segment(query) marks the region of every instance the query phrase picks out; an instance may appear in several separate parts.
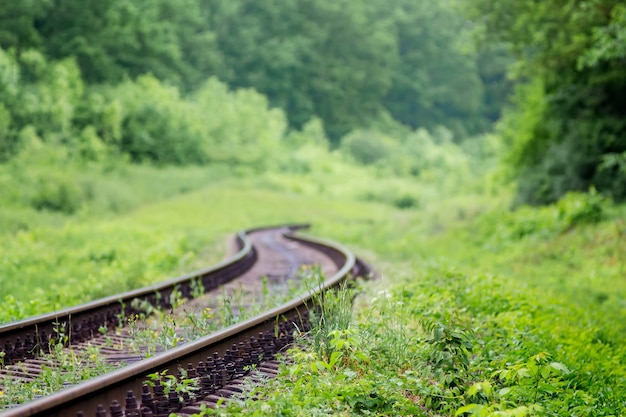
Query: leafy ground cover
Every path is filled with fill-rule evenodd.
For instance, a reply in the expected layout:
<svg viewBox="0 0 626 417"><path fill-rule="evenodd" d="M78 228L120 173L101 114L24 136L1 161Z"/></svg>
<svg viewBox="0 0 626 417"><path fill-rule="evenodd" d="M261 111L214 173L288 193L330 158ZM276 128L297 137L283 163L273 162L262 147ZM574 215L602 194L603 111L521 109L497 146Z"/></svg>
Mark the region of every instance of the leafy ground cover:
<svg viewBox="0 0 626 417"><path fill-rule="evenodd" d="M329 164L326 178L314 185L279 173L251 178L221 178L198 190L179 194L160 202L148 202L118 215L62 217L62 221L43 221L24 230L5 232L0 266L3 277L20 277L20 282L5 280L2 287L9 289L1 302L4 322L155 281L217 261L224 253L224 238L237 230L255 225L312 221L314 234L342 242L376 265L383 278L361 284L354 307L339 301L328 306L327 317L314 334L302 336L304 346L290 355L296 362L283 368L283 377L256 388L259 402L232 402L218 413L248 415L622 415L626 409L626 379L623 318L625 314L624 260L625 208L612 205L594 193L569 195L557 204L540 209L521 208L512 212L505 206L506 196L492 196L486 191L444 199L424 198L409 208L394 203L410 185L397 179L398 187L375 199L364 197L363 177L345 177L346 170ZM372 176L373 189L386 190ZM24 281L37 290L25 292Z"/></svg>
<svg viewBox="0 0 626 417"><path fill-rule="evenodd" d="M0 322L15 320L156 282L195 269L216 263L225 255L226 239L239 230L253 226L311 221L328 214L329 221L342 221L349 218L360 219L365 215L351 216L363 206L358 202L340 201L319 202L317 197L261 190L254 185L242 184L226 181L197 191L173 197L169 200L142 206L118 216L58 217L40 224L29 224L27 230L6 231L0 241L0 274L3 290L1 305ZM380 204L369 204L368 212L382 218L387 207ZM28 212L19 215L30 216Z"/></svg>
<svg viewBox="0 0 626 417"><path fill-rule="evenodd" d="M391 261L377 263L383 272L381 281L363 284L350 323L333 320L333 312L350 307L330 305L327 319L321 325L327 343L322 347L315 342L319 329L303 339L312 345L290 353L296 364L284 366L281 377L253 390L260 401L232 402L218 412L207 410L205 414L244 415L434 415L519 416L542 415L583 416L622 415L626 409L626 378L623 318L626 312L623 266L624 208L612 206L592 192L586 195L570 195L557 204L541 209L522 209L513 213L500 208L454 224L445 233L413 233L425 227L407 225L419 222L424 213L399 213L389 228L388 218L376 221L367 238L355 237L355 244L366 242L375 257L382 256Z"/></svg>

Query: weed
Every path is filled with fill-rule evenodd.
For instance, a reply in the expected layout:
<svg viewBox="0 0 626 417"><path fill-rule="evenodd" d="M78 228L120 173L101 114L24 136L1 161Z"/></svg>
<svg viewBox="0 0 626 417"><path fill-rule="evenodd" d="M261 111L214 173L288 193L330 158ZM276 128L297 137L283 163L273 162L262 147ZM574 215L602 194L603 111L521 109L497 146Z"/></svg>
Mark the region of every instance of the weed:
<svg viewBox="0 0 626 417"><path fill-rule="evenodd" d="M212 309L207 307L203 309L200 314L185 311L185 316L191 325L191 329L189 331L189 337L193 339L201 337L206 335L217 329L217 320L213 313Z"/></svg>
<svg viewBox="0 0 626 417"><path fill-rule="evenodd" d="M158 345L161 349L166 350L170 349L177 346L183 340L178 334L175 317L168 315L158 331L157 339L158 341Z"/></svg>
<svg viewBox="0 0 626 417"><path fill-rule="evenodd" d="M169 372L166 370L148 375L148 380L146 380L146 384L154 388L156 382L158 381L163 387L164 394L167 395L171 392L175 392L177 394L179 402L182 404L186 399L195 397L197 392L200 388L198 378L192 378L188 376L188 371L180 367L178 371L179 375L178 377L167 373Z"/></svg>
<svg viewBox="0 0 626 417"><path fill-rule="evenodd" d="M223 320L223 323L225 327L229 326L235 323L235 317L231 305L232 300L232 296L228 295L224 292L221 299L222 303L221 308L221 316Z"/></svg>
<svg viewBox="0 0 626 417"><path fill-rule="evenodd" d="M459 325L455 317L451 315L448 319L448 323L445 324L427 317L420 318L420 323L424 329L430 336L426 341L431 347L426 351L427 361L437 372L444 374L440 377L447 386L453 386L464 380L470 364L469 360L473 345L471 338L471 332Z"/></svg>
<svg viewBox="0 0 626 417"><path fill-rule="evenodd" d="M348 283L344 280L338 288L327 291L319 291L313 298L314 308L310 310L311 314L310 320L311 324L311 328L310 332L313 349L321 359L329 361L333 353L336 352L336 339L338 335L345 335L349 330L352 319L352 307L353 293L348 287ZM312 278L318 281L318 291L324 281L324 277L318 267L310 269Z"/></svg>
<svg viewBox="0 0 626 417"><path fill-rule="evenodd" d="M205 289L203 283L202 285L202 280L199 276L198 278L192 279L190 284L191 288L191 294L193 298L198 298L202 296L205 292Z"/></svg>
<svg viewBox="0 0 626 417"><path fill-rule="evenodd" d="M551 361L551 355L544 351L532 356L526 362L509 366L505 369L501 369L492 373L492 381L483 381L472 384L464 395L468 404L456 410L455 416L462 415L489 416L493 415L504 416L532 415L544 411L542 404L548 403L555 398L567 396L567 384L562 377L570 372L566 366L561 363Z"/></svg>
<svg viewBox="0 0 626 417"><path fill-rule="evenodd" d="M9 406L26 402L52 393L67 387L113 370L114 366L105 362L98 347L89 346L83 351L77 351L63 347L63 343L50 343L50 354L42 358L41 372L36 380L26 381L20 378L15 378L8 376L0 377L0 385L3 389L0 398L0 406Z"/></svg>
<svg viewBox="0 0 626 417"><path fill-rule="evenodd" d="M179 285L176 285L174 289L172 291L169 297L169 305L172 311L180 307L184 304L185 300L180 290Z"/></svg>

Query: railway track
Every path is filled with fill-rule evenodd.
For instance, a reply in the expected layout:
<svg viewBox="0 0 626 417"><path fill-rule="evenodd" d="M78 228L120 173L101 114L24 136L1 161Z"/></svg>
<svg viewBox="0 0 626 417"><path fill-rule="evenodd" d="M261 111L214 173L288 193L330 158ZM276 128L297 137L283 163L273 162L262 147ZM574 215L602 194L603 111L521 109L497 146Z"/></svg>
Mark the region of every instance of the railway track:
<svg viewBox="0 0 626 417"><path fill-rule="evenodd" d="M190 415L199 410L200 405L214 406L218 399L232 395L243 377L252 369L270 375L276 372L273 356L291 343L294 330L308 329L308 309L313 305L314 291L309 291L281 305L255 317L193 341L188 341L150 358L144 358L141 354L124 352L123 342L119 351L109 352L112 361L123 362L124 366L118 370L42 398L0 412L2 417L23 416L167 416L173 412ZM37 378L37 364L53 344L59 341L59 326L64 324L63 336L71 350L109 340L113 331L117 338L127 336L120 329L124 317L141 314L147 305L175 312L174 299L182 298L190 300L184 308L205 308L214 302L216 291L233 292L237 288L244 291L251 301L268 284L279 286L292 279L302 265L318 264L327 276L333 275L318 287L316 292L329 290L350 276L369 274L369 270L365 264L340 245L294 234L304 226L288 226L275 228L261 228L239 233L236 237L238 252L227 260L213 267L156 285L50 314L0 327L0 344L4 358L4 372L15 378ZM191 391L172 389L173 380L193 386ZM204 295L199 293L198 288L203 288Z"/></svg>

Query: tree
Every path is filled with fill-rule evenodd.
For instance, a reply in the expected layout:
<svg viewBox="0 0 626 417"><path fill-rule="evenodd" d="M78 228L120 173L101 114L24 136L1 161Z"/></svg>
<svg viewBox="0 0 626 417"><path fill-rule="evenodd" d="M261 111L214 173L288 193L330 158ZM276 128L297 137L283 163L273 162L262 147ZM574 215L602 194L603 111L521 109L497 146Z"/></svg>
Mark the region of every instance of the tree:
<svg viewBox="0 0 626 417"><path fill-rule="evenodd" d="M432 129L438 125L446 125L455 131L457 138L463 138L469 133L475 134L488 128L488 121L483 108L484 87L479 72L477 54L469 48L463 51L463 47L469 45L469 33L466 19L451 7L450 2L432 2L409 0L396 0L385 4L394 22L399 59L399 65L395 68L392 88L385 98L385 106L396 119L414 128L421 127Z"/></svg>
<svg viewBox="0 0 626 417"><path fill-rule="evenodd" d="M212 0L206 3L224 62L224 66L218 75L233 87L253 87L268 96L272 104L287 110L291 127L301 128L314 114L321 118L330 137L336 141L349 130L365 123L382 111L381 100L391 84L391 70L397 61L393 36L382 21L374 19L372 2L343 0L317 0L307 1L271 0L260 2L253 0L230 1Z"/></svg>
<svg viewBox="0 0 626 417"><path fill-rule="evenodd" d="M35 21L44 17L46 12L50 6L52 0L21 0L19 1L3 1L0 5L0 47L6 50L13 49L22 50L40 46L43 41L35 25Z"/></svg>
<svg viewBox="0 0 626 417"><path fill-rule="evenodd" d="M126 77L136 77L150 72L160 79L190 88L198 85L207 78L217 59L213 45L213 35L206 26L206 20L201 11L197 0L110 0L106 1L92 0L51 0L45 17L36 21L40 36L45 40L45 50L51 56L58 59L74 55L87 82L120 82Z"/></svg>
<svg viewBox="0 0 626 417"><path fill-rule="evenodd" d="M488 129L491 122L499 116L498 108L505 94L496 88L490 88L489 109L485 101L484 83L503 75L502 65L492 66L504 54L501 48L479 56L470 46L468 21L452 6L451 1L433 2L422 0L369 0L349 1L313 0L305 1L275 0L260 2L252 0L211 0L204 4L209 9L210 25L215 30L224 65L217 74L234 87L252 87L268 95L272 104L286 109L292 127L299 128L315 114L321 118L331 139L335 142L349 130L366 127L387 112L399 121L412 127L451 126L459 138ZM479 72L480 59L489 66L491 71Z"/></svg>
<svg viewBox="0 0 626 417"><path fill-rule="evenodd" d="M518 111L522 114L509 116L507 130L514 143L511 159L519 179L519 201L536 204L553 202L569 190L585 190L592 185L620 200L626 199L626 174L604 162L613 155L619 155L626 151L626 74L624 67L626 51L622 44L626 34L625 6L619 0L550 0L535 2L471 0L470 15L484 25L486 38L508 43L518 59L512 73L520 79L532 80L532 94L519 94ZM536 106L542 104L542 111L538 114Z"/></svg>

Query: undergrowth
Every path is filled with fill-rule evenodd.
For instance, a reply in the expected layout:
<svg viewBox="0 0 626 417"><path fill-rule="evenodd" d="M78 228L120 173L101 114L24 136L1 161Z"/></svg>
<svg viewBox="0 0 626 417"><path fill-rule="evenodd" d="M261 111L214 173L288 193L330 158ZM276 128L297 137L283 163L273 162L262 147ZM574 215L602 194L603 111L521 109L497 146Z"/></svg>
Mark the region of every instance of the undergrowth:
<svg viewBox="0 0 626 417"><path fill-rule="evenodd" d="M386 173L360 170L333 162L322 163L320 182L305 182L300 177L276 173L250 178L231 178L156 204L136 207L114 218L67 217L45 211L36 213L39 223L11 230L1 242L0 274L21 280L5 279L0 321L7 321L152 282L218 260L211 249L229 233L253 225L313 221L315 234L344 243L378 267L385 279L363 284L355 300L354 314L337 326L330 297L329 308L315 331L302 339L316 342L293 351L279 378L255 388L258 402L233 401L211 413L241 415L340 415L615 416L625 414L625 327L626 217L623 206L615 206L593 191L571 194L555 204L541 208L520 207L513 210L499 203L508 199L482 190L436 200L425 187L410 191L410 182L394 179L378 181ZM188 324L190 334L207 330L201 314ZM353 300L350 292L332 293ZM343 304L343 318L352 305Z"/></svg>
<svg viewBox="0 0 626 417"><path fill-rule="evenodd" d="M584 195L570 195L558 204L539 210L518 210L494 225L492 212L453 228L449 235L410 240L418 256L386 266L393 271L378 282L363 284L356 299L354 317L340 325L331 317L341 317L352 305L339 300L353 300L349 290L328 293L321 318L299 346L292 350L278 377L252 389L253 402L245 399L228 401L222 409L203 411L203 415L333 415L500 416L618 416L626 413L626 353L623 324L625 290L619 280L619 265L602 270L604 261L616 258L622 249L611 246L623 236L623 211L592 193ZM527 263L528 256L539 256L546 247L558 254L567 249L572 256L586 259L584 269L555 268L550 256ZM442 239L456 236L467 248L455 256L421 257L418 252L426 244L436 254ZM573 289L612 281L614 290L603 297L584 295ZM499 237L490 233L494 226L509 237L501 241L507 246L486 252L484 245L497 245ZM529 223L539 225L515 239L510 238ZM588 284L590 267L600 276ZM584 258L590 251L603 255L595 259ZM545 273L557 275L545 280ZM499 266L507 261L509 269Z"/></svg>
<svg viewBox="0 0 626 417"><path fill-rule="evenodd" d="M31 401L64 389L72 385L88 380L116 369L116 365L106 362L101 354L99 347L89 346L83 350L73 350L65 348L63 341L50 344L50 354L41 358L41 371L35 380L26 380L22 378L14 378L4 375L0 377L0 410L9 406L13 406ZM4 365L0 354L0 369ZM19 371L21 365L15 365ZM29 373L28 368L23 371Z"/></svg>
<svg viewBox="0 0 626 417"><path fill-rule="evenodd" d="M113 337L105 326L100 329L104 348L132 352L144 358L151 357L161 352L198 339L212 333L251 318L302 295L306 289L318 283L319 274L313 274L309 268L302 267L294 278L278 285L266 284L260 293L252 293L241 288L228 292L224 291L220 297L206 301L215 308L207 307L200 309L188 307L180 292L174 291L169 299L173 308L163 309L153 308L149 303L136 305L143 312L120 318L119 325L113 332L118 336L125 334L125 338ZM41 373L37 379L25 382L20 378L0 376L0 409L18 405L59 391L70 385L99 376L119 368L123 364L107 362L104 356L100 354L101 346L87 343L85 349L77 350L67 348L68 338L62 325L55 329L56 337L49 347L50 355L40 352L39 361L43 362ZM162 380L166 390L173 389L179 391L188 388L185 383L193 383L192 379L177 381L175 376L161 374L153 377ZM0 369L4 368L3 352L0 352ZM196 288L196 297L203 293L203 288ZM19 371L22 365L11 365ZM174 308L180 313L171 314Z"/></svg>

